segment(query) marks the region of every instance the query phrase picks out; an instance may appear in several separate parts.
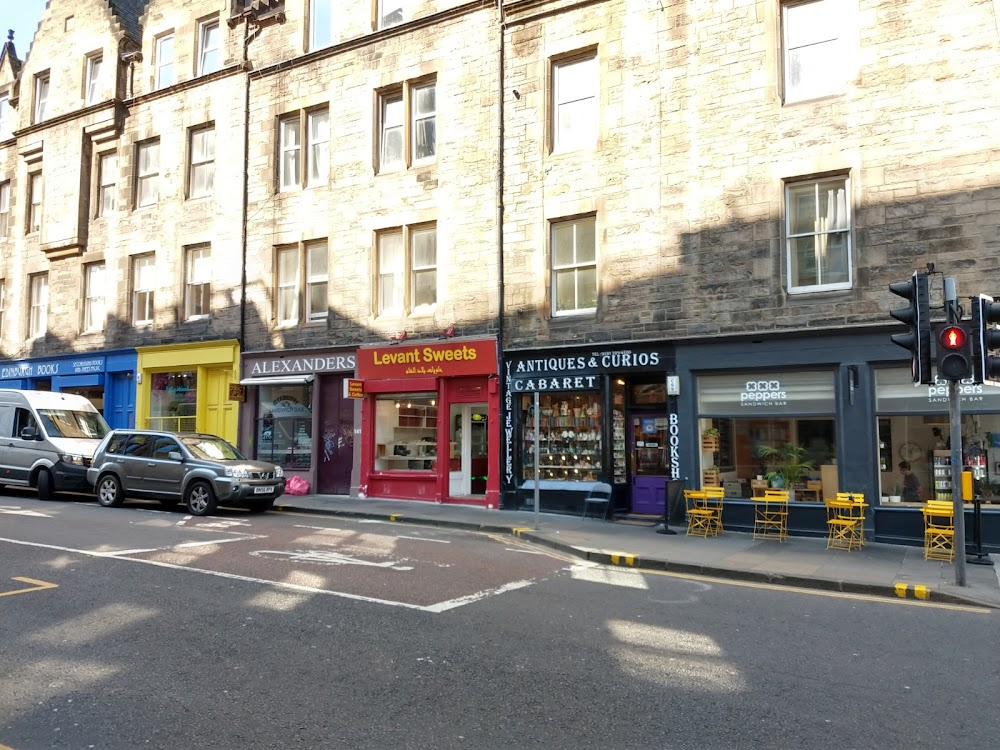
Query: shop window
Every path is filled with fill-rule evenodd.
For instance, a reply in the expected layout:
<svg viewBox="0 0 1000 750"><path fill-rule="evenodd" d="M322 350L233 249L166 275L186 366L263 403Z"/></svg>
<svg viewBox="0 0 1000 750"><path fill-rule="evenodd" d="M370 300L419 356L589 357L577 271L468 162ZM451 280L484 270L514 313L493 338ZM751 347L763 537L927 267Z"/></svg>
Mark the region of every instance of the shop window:
<svg viewBox="0 0 1000 750"><path fill-rule="evenodd" d="M180 431L195 431L197 427L197 373L193 371L178 371L180 372L154 373L150 376L150 406L149 429Z"/></svg>
<svg viewBox="0 0 1000 750"><path fill-rule="evenodd" d="M539 453L538 472L540 479L575 481L600 481L602 473L602 427L601 396L597 393L559 393L540 395L539 400L540 413L536 421L534 413L533 395L522 395L521 405L523 430L522 457L522 480L535 479L534 445L537 436Z"/></svg>
<svg viewBox="0 0 1000 750"><path fill-rule="evenodd" d="M257 413L255 417L256 445L256 459L273 462L287 469L303 470L310 468L312 452L312 418L313 386L310 382L300 384L264 385L259 386Z"/></svg>
<svg viewBox="0 0 1000 750"><path fill-rule="evenodd" d="M786 189L786 239L788 292L793 293L845 289L851 288L851 229L849 180L844 176L830 179L787 184Z"/></svg>
<svg viewBox="0 0 1000 750"><path fill-rule="evenodd" d="M432 392L392 394L377 395L375 403L375 450L374 471L431 471L436 468L437 454L437 425L438 411L436 394Z"/></svg>

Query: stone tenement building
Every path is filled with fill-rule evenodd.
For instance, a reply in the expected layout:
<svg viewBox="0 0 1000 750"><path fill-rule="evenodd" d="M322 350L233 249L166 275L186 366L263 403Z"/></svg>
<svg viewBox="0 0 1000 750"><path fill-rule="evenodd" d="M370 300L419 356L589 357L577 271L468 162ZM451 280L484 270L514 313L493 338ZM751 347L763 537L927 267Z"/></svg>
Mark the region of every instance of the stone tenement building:
<svg viewBox="0 0 1000 750"><path fill-rule="evenodd" d="M362 370L359 351L424 342L498 340L498 358L486 392L488 475L502 505L522 503L518 488L536 475L529 448L538 432L551 442L537 476L555 482L609 482L619 509L662 508L664 476L727 484L734 499L751 496L751 482L768 472L756 448L765 442L806 448L809 480L890 496L900 444L919 444L926 487L933 488L929 426L940 406L932 397L913 403L905 352L889 343L889 309L903 304L886 287L934 264L933 285L953 276L963 297L994 291L1000 218L998 11L993 0L751 0L672 2L525 0L499 3L291 0L51 0L23 61L9 42L0 61L0 333L5 358L17 362L135 350L133 419L142 425L193 426L158 406L166 374L197 381L195 426L230 434L252 453L262 452L265 411L281 383L228 386L262 373L299 378L298 402L314 454L325 436L341 435L356 491L365 476L397 470L379 456L384 419L374 393L436 392L435 408L460 381L372 384L370 414L339 394L342 377ZM990 392L969 407L972 436L999 405ZM546 495L553 509L577 507L569 489ZM443 468L429 493L438 500L453 496ZM438 450L466 450L441 427ZM59 387L27 369L23 385ZM446 418L452 430L462 419L457 395ZM704 431L719 432L719 449L701 448ZM322 468L311 462L305 476L323 488ZM547 415L564 420L556 430L532 421ZM305 353L342 366L302 365ZM529 402L542 385L540 415Z"/></svg>

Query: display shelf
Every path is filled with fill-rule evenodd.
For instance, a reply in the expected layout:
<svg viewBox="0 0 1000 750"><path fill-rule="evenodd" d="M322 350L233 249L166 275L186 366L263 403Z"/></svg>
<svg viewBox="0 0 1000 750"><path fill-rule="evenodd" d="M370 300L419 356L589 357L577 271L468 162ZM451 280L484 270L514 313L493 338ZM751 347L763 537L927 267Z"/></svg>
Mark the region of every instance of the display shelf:
<svg viewBox="0 0 1000 750"><path fill-rule="evenodd" d="M614 472L614 484L625 484L627 481L625 423L625 418L623 412L617 409L613 413L613 436L612 453Z"/></svg>
<svg viewBox="0 0 1000 750"><path fill-rule="evenodd" d="M522 454L522 466L525 479L534 479L534 452L536 433L539 447L539 476L543 479L561 479L573 481L596 481L600 479L602 467L603 449L602 419L599 404L596 399L583 402L576 398L573 402L553 396L545 396L541 403L541 413L536 421L533 414L528 414L523 431Z"/></svg>
<svg viewBox="0 0 1000 750"><path fill-rule="evenodd" d="M434 470L437 456L437 406L415 405L399 405L397 412L397 424L392 427L391 439L376 444L375 470Z"/></svg>
<svg viewBox="0 0 1000 750"><path fill-rule="evenodd" d="M878 423L879 453L880 471L886 472L894 470L893 461L893 455L891 435L891 420L887 418L879 418Z"/></svg>
<svg viewBox="0 0 1000 750"><path fill-rule="evenodd" d="M933 475L935 499L941 501L952 501L952 483L951 452L946 450L934 450L932 456Z"/></svg>

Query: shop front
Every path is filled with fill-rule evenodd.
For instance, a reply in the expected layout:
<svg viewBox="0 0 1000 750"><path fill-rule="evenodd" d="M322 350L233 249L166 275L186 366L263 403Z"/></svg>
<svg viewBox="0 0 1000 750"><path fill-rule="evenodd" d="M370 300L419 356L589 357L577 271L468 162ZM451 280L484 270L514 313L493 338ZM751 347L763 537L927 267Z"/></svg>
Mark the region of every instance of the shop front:
<svg viewBox="0 0 1000 750"><path fill-rule="evenodd" d="M81 395L89 399L113 428L135 427L136 387L135 378L137 363L136 349L102 351L84 354L80 353L33 359L11 360L0 362L0 388L8 388L66 392Z"/></svg>
<svg viewBox="0 0 1000 750"><path fill-rule="evenodd" d="M363 382L360 483L359 496L473 504L493 508L498 506L500 481L497 471L500 442L496 339L453 339L445 341L360 348L357 353L357 377Z"/></svg>
<svg viewBox="0 0 1000 750"><path fill-rule="evenodd" d="M313 493L349 495L355 459L355 403L344 394L345 380L353 376L356 365L355 350L316 349L306 351L287 351L244 354L242 361L240 420L239 447L249 456L281 465L287 476L298 476L307 481Z"/></svg>
<svg viewBox="0 0 1000 750"><path fill-rule="evenodd" d="M860 332L819 336L705 342L678 346L676 360L681 395L678 400L682 475L688 487L715 486L724 487L724 528L744 532L753 529L754 499L770 486L790 490L789 526L792 534L823 536L827 533L824 500L840 492L862 493L870 506L868 532L873 541L923 545L922 504L929 499L951 499L948 383L913 386L908 362L886 332ZM982 504L982 537L988 551L1000 548L1000 389L963 382L961 392L963 465L973 478L974 492ZM973 534L973 505L968 503L966 525L969 542Z"/></svg>
<svg viewBox="0 0 1000 750"><path fill-rule="evenodd" d="M137 347L136 423L139 428L180 431L198 431L217 435L235 444L237 437L237 404L230 386L237 384L239 367L239 343L233 340Z"/></svg>
<svg viewBox="0 0 1000 750"><path fill-rule="evenodd" d="M503 459L506 508L520 509L533 508L536 480L541 511L581 513L585 497L598 482L612 485L612 505L615 513L664 514L667 480L680 478L679 431L674 395L669 392L666 373L672 369L672 350L664 345L636 345L625 347L599 346L540 351L507 353L505 363L504 433L506 438Z"/></svg>

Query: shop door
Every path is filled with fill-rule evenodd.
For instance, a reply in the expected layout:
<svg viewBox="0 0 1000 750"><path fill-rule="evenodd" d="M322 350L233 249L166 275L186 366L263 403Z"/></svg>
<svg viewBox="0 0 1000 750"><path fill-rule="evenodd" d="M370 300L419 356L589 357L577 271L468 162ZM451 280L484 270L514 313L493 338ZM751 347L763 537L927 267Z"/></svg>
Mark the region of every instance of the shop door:
<svg viewBox="0 0 1000 750"><path fill-rule="evenodd" d="M639 514L663 515L665 509L666 481L669 477L669 446L667 430L668 421L665 415L642 414L630 416L632 465L631 512Z"/></svg>
<svg viewBox="0 0 1000 750"><path fill-rule="evenodd" d="M131 428L135 426L135 412L136 390L134 380L130 373L121 373L117 372L110 375L110 384L104 406L104 415L106 420L112 428Z"/></svg>
<svg viewBox="0 0 1000 750"><path fill-rule="evenodd" d="M451 405L449 465L449 495L453 497L458 496L485 496L489 466L488 457L487 406L484 402L475 404L455 404Z"/></svg>

